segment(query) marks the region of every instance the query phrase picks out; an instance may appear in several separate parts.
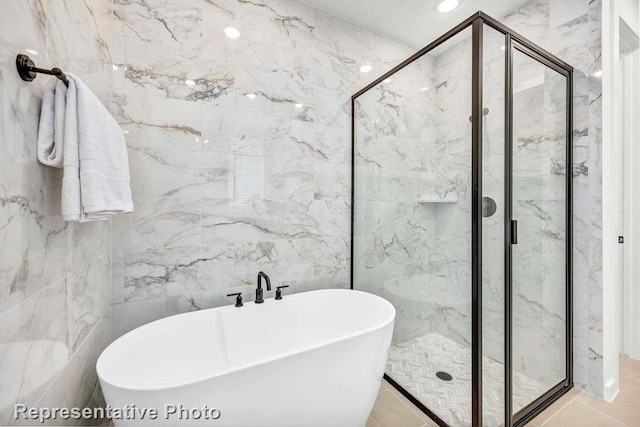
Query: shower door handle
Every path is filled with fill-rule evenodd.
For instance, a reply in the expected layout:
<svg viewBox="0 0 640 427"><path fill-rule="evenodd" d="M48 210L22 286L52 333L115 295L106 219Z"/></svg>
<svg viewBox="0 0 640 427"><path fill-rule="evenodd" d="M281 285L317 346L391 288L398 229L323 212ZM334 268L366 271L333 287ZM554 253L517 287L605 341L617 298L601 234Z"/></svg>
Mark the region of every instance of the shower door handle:
<svg viewBox="0 0 640 427"><path fill-rule="evenodd" d="M517 244L518 242L518 235L517 220L511 220L511 228L510 232L511 238L511 244Z"/></svg>

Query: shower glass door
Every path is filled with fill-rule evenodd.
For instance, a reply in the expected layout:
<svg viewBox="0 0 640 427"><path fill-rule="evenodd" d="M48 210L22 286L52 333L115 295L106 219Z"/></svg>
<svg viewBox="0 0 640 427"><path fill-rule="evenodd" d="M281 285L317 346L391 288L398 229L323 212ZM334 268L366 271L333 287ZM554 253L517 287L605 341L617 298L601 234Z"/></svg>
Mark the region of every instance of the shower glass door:
<svg viewBox="0 0 640 427"><path fill-rule="evenodd" d="M353 185L351 287L383 296L397 308L394 330L384 378L440 426L521 427L571 388L571 189L572 67L505 27L500 22L478 12L352 96Z"/></svg>
<svg viewBox="0 0 640 427"><path fill-rule="evenodd" d="M471 131L472 39L471 28L466 28L358 96L353 105L354 182L353 287L382 296L396 307L394 334L385 371L393 385L412 396L414 403L446 426L472 426L472 392L471 271L472 254L471 189L472 150Z"/></svg>
<svg viewBox="0 0 640 427"><path fill-rule="evenodd" d="M568 185L567 168L568 160L567 139L568 113L567 109L568 77L523 47L514 43L512 59L513 77L512 109L513 119L512 148L512 185L511 216L517 223L517 244L512 245L512 327L512 401L514 414L567 380L567 308L568 266L567 239Z"/></svg>

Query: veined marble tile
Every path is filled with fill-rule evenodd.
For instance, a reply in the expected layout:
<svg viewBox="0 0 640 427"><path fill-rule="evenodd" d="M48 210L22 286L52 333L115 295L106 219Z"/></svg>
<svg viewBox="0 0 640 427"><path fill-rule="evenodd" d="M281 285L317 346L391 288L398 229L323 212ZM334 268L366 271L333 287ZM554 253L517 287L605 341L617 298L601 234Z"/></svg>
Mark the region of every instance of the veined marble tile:
<svg viewBox="0 0 640 427"><path fill-rule="evenodd" d="M316 9L314 12L316 27L315 36L319 48L330 52L335 56L352 56L356 54L364 56L365 52L372 51L376 48L377 34L356 26L324 12Z"/></svg>
<svg viewBox="0 0 640 427"><path fill-rule="evenodd" d="M294 39L310 39L315 36L314 29L315 31L315 9L298 2L287 0L259 0L250 2L239 2L238 6L235 11L235 18L251 26L259 28L263 31L274 35L286 37Z"/></svg>
<svg viewBox="0 0 640 427"><path fill-rule="evenodd" d="M305 260L310 260L313 265L313 276L329 276L348 275L349 266L350 246L346 236L333 237L325 236L317 238L303 239L296 241L296 245L299 246L304 254ZM304 281L311 278L311 276L299 279Z"/></svg>
<svg viewBox="0 0 640 427"><path fill-rule="evenodd" d="M203 148L207 151L215 151L304 161L308 160L335 163L349 163L350 155L348 136L342 129L326 125L288 119L272 115L242 111L211 106L203 110L204 123L202 133Z"/></svg>
<svg viewBox="0 0 640 427"><path fill-rule="evenodd" d="M199 151L203 148L202 131L203 122L202 113L202 106L198 103L161 97L144 97L134 92L118 90L114 92L112 107L113 114L123 128L129 149L134 148L141 148L157 150L178 150Z"/></svg>
<svg viewBox="0 0 640 427"><path fill-rule="evenodd" d="M44 395L38 407L78 407L83 408L90 405L90 400L98 384L98 380L95 365L100 354L112 340L111 316L105 315L95 326L58 376ZM54 420L53 425L57 422L62 424L65 420ZM95 420L97 424L106 420Z"/></svg>
<svg viewBox="0 0 640 427"><path fill-rule="evenodd" d="M325 236L342 236L349 232L340 221L348 222L348 205L326 200L310 200L306 201L284 200L203 200L202 211L202 244L214 244L290 239L318 238Z"/></svg>
<svg viewBox="0 0 640 427"><path fill-rule="evenodd" d="M408 46L400 45L397 42L379 34L375 34L375 46L374 51L377 59L387 66L387 70L392 68L400 63L415 53L416 53L416 49Z"/></svg>
<svg viewBox="0 0 640 427"><path fill-rule="evenodd" d="M282 199L301 200L311 200L320 196L317 187L326 186L331 182L326 178L316 173L317 169L310 161L304 159L293 162L289 159L233 154L229 156L233 173L230 177L230 196L239 199L257 199L278 200ZM330 171L337 168L332 165L324 166Z"/></svg>
<svg viewBox="0 0 640 427"><path fill-rule="evenodd" d="M134 196L159 197L196 198L203 196L224 198L228 197L230 174L232 174L232 166L228 155L214 152L195 152L170 150L158 151L151 148L131 147L129 151L129 158L132 192Z"/></svg>
<svg viewBox="0 0 640 427"><path fill-rule="evenodd" d="M278 70L264 71L240 67L235 70L236 76L234 92L235 100L234 105L236 109L250 112L271 114L281 117L291 117L297 107L294 105L302 102L291 96L285 96L283 93L287 85L292 79L290 72ZM304 106L299 109L304 111Z"/></svg>
<svg viewBox="0 0 640 427"><path fill-rule="evenodd" d="M291 122L291 126L286 143L286 149L283 145L283 150L292 158L306 157L311 160L316 161L333 163L350 164L351 156L349 137L341 128L330 125L320 124L310 124L306 122L296 120Z"/></svg>
<svg viewBox="0 0 640 427"><path fill-rule="evenodd" d="M364 265L368 268L388 267L397 265L421 263L425 261L425 254L431 253L433 237L431 232L413 233L408 233L399 231L393 234L383 235L365 235L357 236L354 245L359 248L358 253L358 259L354 260L354 263Z"/></svg>
<svg viewBox="0 0 640 427"><path fill-rule="evenodd" d="M338 55L319 46L315 39L302 39L278 36L272 35L242 24L238 26L242 35L238 39L227 41L230 52L229 60L233 64L242 67L268 72L275 69L289 72L294 76L307 83L339 91L343 95L351 95L357 88L358 61L348 56Z"/></svg>
<svg viewBox="0 0 640 427"><path fill-rule="evenodd" d="M311 168L313 173L315 190L314 191L314 198L319 199L325 198L330 199L346 199L350 197L351 193L351 167L348 165L338 165L314 162Z"/></svg>
<svg viewBox="0 0 640 427"><path fill-rule="evenodd" d="M296 100L294 104L294 109L289 111L289 117L302 121L318 123L335 126L348 129L350 121L351 108L350 93L342 93L338 90L307 83L299 79L292 79L288 83L283 93L284 98Z"/></svg>
<svg viewBox="0 0 640 427"><path fill-rule="evenodd" d="M101 0L89 2L75 2L71 0L48 0L46 17L49 54L51 58L59 67L68 69L71 64L84 64L82 71L97 69L101 70L105 68L111 69L111 56L109 50L109 41L113 31L111 17L113 10L113 3L107 0ZM105 73L94 82L110 84L109 74ZM74 72L79 75L84 74L79 71Z"/></svg>
<svg viewBox="0 0 640 427"><path fill-rule="evenodd" d="M429 147L423 141L412 139L398 138L394 136L379 134L367 135L365 131L357 135L358 142L356 146L356 155L360 163L374 165L385 170L428 171L432 169L429 160Z"/></svg>
<svg viewBox="0 0 640 427"><path fill-rule="evenodd" d="M11 1L4 4L0 24L3 29L0 39L0 52L5 60L0 66L0 89L4 95L0 100L0 111L2 111L2 126L0 126L0 135L2 142L0 146L0 179L15 180L37 184L41 184L44 178L41 170L35 162L38 121L42 90L47 78L39 79L29 84L22 81L16 72L14 57L19 53L25 53L25 49L35 53L29 53L35 61L46 58L46 11L45 4L41 2L21 2Z"/></svg>
<svg viewBox="0 0 640 427"><path fill-rule="evenodd" d="M292 162L288 159L270 158L266 157L261 159L264 163L264 190L263 197L267 199L273 199L312 200L314 197L314 169L310 161L300 161ZM241 172L236 169L236 180L238 179ZM326 184L330 181L326 181L321 184Z"/></svg>
<svg viewBox="0 0 640 427"><path fill-rule="evenodd" d="M40 111L42 90L46 79L35 81L30 84L21 81L15 70L15 66L12 60L8 66L0 64L0 88L4 94L11 94L13 95L0 97L0 110L2 114L3 125L0 129L0 134L3 142L0 146L0 179L42 185L45 181L45 174L42 166L35 162L38 121ZM12 51L0 45L0 52L7 57L12 57L21 51L22 47Z"/></svg>
<svg viewBox="0 0 640 427"><path fill-rule="evenodd" d="M278 284L280 285L285 284L289 286L289 288L283 289L285 299L287 295L297 293L325 289L350 289L350 278L348 269L336 273L291 280L286 280Z"/></svg>
<svg viewBox="0 0 640 427"><path fill-rule="evenodd" d="M104 254L111 252L111 221L96 221L85 223L70 223L69 228L70 233L69 238L70 243L67 250L72 271L78 272L85 268L91 262L96 258Z"/></svg>
<svg viewBox="0 0 640 427"><path fill-rule="evenodd" d="M120 249L114 249L112 253L111 277L112 281L111 285L112 289L111 291L112 299L111 303L114 304L124 302L125 297L124 292L125 288L124 283L125 278L124 273L124 250Z"/></svg>
<svg viewBox="0 0 640 427"><path fill-rule="evenodd" d="M124 89L125 83L125 51L126 37L116 33L114 33L109 43L109 49L111 56L111 88L112 90L117 89L121 90ZM109 105L109 109L113 107L113 105Z"/></svg>
<svg viewBox="0 0 640 427"><path fill-rule="evenodd" d="M274 240L276 241L255 242L239 244L235 246L235 274L239 284L255 284L257 271L267 271L272 280L282 280L308 277L314 274L314 260L312 256L306 249L307 245L305 240Z"/></svg>
<svg viewBox="0 0 640 427"><path fill-rule="evenodd" d="M112 19L113 5L111 1L105 0L100 0L87 3L65 0L61 1L49 0L47 4L47 40L48 60L65 70L72 72L86 83L105 105L109 104L111 96L111 84L113 61L110 49L110 40L113 35Z"/></svg>
<svg viewBox="0 0 640 427"><path fill-rule="evenodd" d="M388 234L392 233L396 230L414 230L415 232L431 230L433 226L435 211L426 205L412 202L400 203L393 201L358 201L356 203L354 223L355 228L354 232L356 235L367 234Z"/></svg>
<svg viewBox="0 0 640 427"><path fill-rule="evenodd" d="M320 230L329 235L348 236L351 230L351 199L341 199L333 199L317 200L309 206L311 210L322 219L319 226Z"/></svg>
<svg viewBox="0 0 640 427"><path fill-rule="evenodd" d="M363 94L367 98L358 101L358 112L357 129L365 130L369 134L375 134L387 136L393 136L397 138L410 139L419 137L422 129L420 125L420 113L414 109L402 105L388 103L378 104L374 92ZM390 92L385 90L384 93L389 94ZM393 103L397 100L391 100Z"/></svg>
<svg viewBox="0 0 640 427"><path fill-rule="evenodd" d="M69 312L68 319L70 325L69 346L74 351L79 347L99 321L108 314L111 302L111 258L109 254L105 254L92 261L79 271L71 274L65 278L67 289L67 296Z"/></svg>
<svg viewBox="0 0 640 427"><path fill-rule="evenodd" d="M471 99L471 37L465 39L453 48L450 47L437 57L434 63L434 75L433 79L436 86L434 89L437 94L436 108L441 111L447 111L465 104L469 103Z"/></svg>
<svg viewBox="0 0 640 427"><path fill-rule="evenodd" d="M44 285L45 225L45 214L44 193L34 185L9 182L0 182L0 237L3 242L0 259L0 275L2 282L0 289L0 312L5 310L17 304L30 295L41 289Z"/></svg>
<svg viewBox="0 0 640 427"><path fill-rule="evenodd" d="M210 151L227 152L259 156L287 156L288 152L282 148L282 141L286 139L291 123L286 119L272 115L250 112L234 109L230 109L207 105L203 110L203 125L202 132L203 150Z"/></svg>
<svg viewBox="0 0 640 427"><path fill-rule="evenodd" d="M233 285L234 254L232 248L226 245L215 246L156 249L140 249L126 250L124 254L124 301L131 301L180 295L186 292L194 292L225 288Z"/></svg>
<svg viewBox="0 0 640 427"><path fill-rule="evenodd" d="M36 51L36 55L41 53L44 54L44 46L46 42L46 12L45 3L37 2L7 2L0 22L4 30L2 34L1 47L17 52L22 49L27 48Z"/></svg>
<svg viewBox="0 0 640 427"><path fill-rule="evenodd" d="M198 53L168 48L162 45L156 45L133 39L127 39L126 43L125 74L125 88L151 95L194 101L201 101L217 105L230 105L233 101L234 70L225 57L223 41L206 41L216 43L223 47L214 57L206 57Z"/></svg>
<svg viewBox="0 0 640 427"><path fill-rule="evenodd" d="M349 95L340 93L337 90L304 82L292 72L278 69L267 72L248 68L238 67L236 71L235 100L235 108L245 111L259 113L264 113L280 117L335 126L339 126L344 129L348 129L350 113Z"/></svg>
<svg viewBox="0 0 640 427"><path fill-rule="evenodd" d="M387 170L368 165L360 165L356 164L356 175L355 184L356 200L397 201L417 201L420 196L426 193L441 192L443 191L438 191L442 184L438 177L434 177L433 173L414 171Z"/></svg>
<svg viewBox="0 0 640 427"><path fill-rule="evenodd" d="M198 51L205 42L205 34L201 25L203 18L203 3L195 0L189 0L176 4L171 1L163 0L117 0L114 4L114 28L116 33L147 42L152 42L187 51Z"/></svg>
<svg viewBox="0 0 640 427"><path fill-rule="evenodd" d="M67 301L66 288L63 280L33 295L18 305L0 315L0 374L4 380L0 384L0 423L9 424L12 416L14 403L33 404L47 388L56 375L66 365L71 353L67 340Z"/></svg>
<svg viewBox="0 0 640 427"><path fill-rule="evenodd" d="M134 197L135 211L131 214L115 216L113 220L114 227L113 236L113 245L115 249L176 247L187 246L198 246L200 242L200 199L163 198L147 197Z"/></svg>
<svg viewBox="0 0 640 427"><path fill-rule="evenodd" d="M69 254L68 248L70 244L69 236L73 227L67 222L63 220L60 207L61 191L61 186L46 186L45 192L46 215L44 219L44 226L46 234L44 264L44 280L47 285L52 284L60 280L72 272L72 260Z"/></svg>

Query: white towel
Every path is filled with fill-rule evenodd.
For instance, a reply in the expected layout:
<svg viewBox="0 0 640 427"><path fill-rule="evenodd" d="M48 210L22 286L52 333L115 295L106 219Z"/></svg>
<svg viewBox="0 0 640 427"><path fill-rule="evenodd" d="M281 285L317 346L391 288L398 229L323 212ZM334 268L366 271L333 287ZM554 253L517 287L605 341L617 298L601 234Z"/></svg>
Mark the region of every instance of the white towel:
<svg viewBox="0 0 640 427"><path fill-rule="evenodd" d="M40 119L37 143L37 157L40 163L52 167L59 168L63 168L63 148L64 126L66 95L67 88L63 82L57 79L51 79L45 88L42 105Z"/></svg>
<svg viewBox="0 0 640 427"><path fill-rule="evenodd" d="M68 74L69 86L66 92L66 107L64 121L64 137L62 198L61 202L63 218L67 221L79 221L105 220L107 215L119 213L134 212L130 186L128 160L124 136L121 128L98 99L80 79L72 74Z"/></svg>

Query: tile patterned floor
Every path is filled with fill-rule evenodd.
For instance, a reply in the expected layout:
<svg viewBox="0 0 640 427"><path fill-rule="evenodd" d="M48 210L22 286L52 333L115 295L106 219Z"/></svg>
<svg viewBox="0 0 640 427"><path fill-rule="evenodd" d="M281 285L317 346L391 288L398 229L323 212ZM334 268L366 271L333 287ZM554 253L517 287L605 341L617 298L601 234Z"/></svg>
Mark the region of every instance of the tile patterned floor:
<svg viewBox="0 0 640 427"><path fill-rule="evenodd" d="M620 361L620 392L612 403L608 403L589 394L576 389L571 390L529 423L528 427L640 427L640 361L623 357ZM433 427L437 425L390 385L383 381L374 407L366 427Z"/></svg>
<svg viewBox="0 0 640 427"><path fill-rule="evenodd" d="M395 346L390 349L386 372L414 396L449 424L453 426L471 426L471 350L437 333L431 333ZM485 426L499 426L504 422L504 365L494 360L484 356L483 374ZM516 408L521 408L542 394L547 390L543 384L520 373L514 373L514 404ZM438 371L448 372L453 378L449 381L443 381L435 376Z"/></svg>

